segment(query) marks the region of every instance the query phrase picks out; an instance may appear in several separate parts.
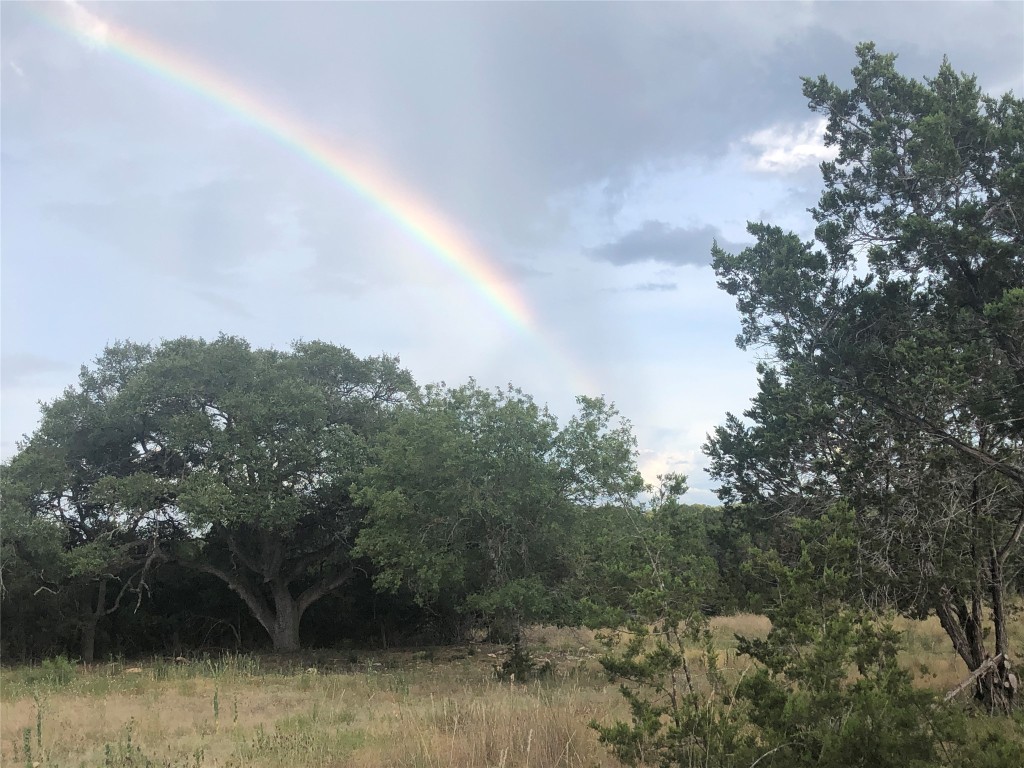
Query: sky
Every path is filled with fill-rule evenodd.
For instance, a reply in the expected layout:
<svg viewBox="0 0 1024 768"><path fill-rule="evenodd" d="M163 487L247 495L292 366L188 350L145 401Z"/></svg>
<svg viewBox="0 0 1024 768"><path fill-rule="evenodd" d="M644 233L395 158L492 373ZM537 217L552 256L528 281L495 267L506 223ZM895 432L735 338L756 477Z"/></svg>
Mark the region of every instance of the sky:
<svg viewBox="0 0 1024 768"><path fill-rule="evenodd" d="M747 244L746 221L767 221L811 237L809 209L819 196L823 125L801 94L800 77L822 75L846 85L861 40L898 54L900 71L918 78L935 74L944 56L994 94L1024 92L1024 3L448 3L208 2L1 3L0 17L0 454L7 460L39 421L39 403L54 399L108 343L235 334L260 347L286 348L296 339L323 339L363 355L396 354L419 382L517 384L566 420L579 394L604 395L633 423L645 477L673 470L690 477L689 502L716 502L700 445L728 412L741 413L756 390L755 356L735 348L740 318L709 267L712 242L734 251Z"/></svg>

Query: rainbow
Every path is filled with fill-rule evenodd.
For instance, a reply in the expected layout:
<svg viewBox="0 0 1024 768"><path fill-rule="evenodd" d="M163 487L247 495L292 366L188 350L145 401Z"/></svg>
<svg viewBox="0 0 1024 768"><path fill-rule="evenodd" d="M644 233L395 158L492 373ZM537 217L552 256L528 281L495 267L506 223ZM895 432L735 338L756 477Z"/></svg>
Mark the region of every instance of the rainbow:
<svg viewBox="0 0 1024 768"><path fill-rule="evenodd" d="M262 102L223 76L135 32L103 21L74 2L65 2L62 13L48 10L59 6L36 4L37 15L62 31L74 35L89 45L109 51L163 79L182 87L226 109L323 170L384 213L439 260L462 278L514 327L531 332L534 326L532 314L526 302L498 267L489 261L461 234L437 212L386 174L337 147L297 120Z"/></svg>

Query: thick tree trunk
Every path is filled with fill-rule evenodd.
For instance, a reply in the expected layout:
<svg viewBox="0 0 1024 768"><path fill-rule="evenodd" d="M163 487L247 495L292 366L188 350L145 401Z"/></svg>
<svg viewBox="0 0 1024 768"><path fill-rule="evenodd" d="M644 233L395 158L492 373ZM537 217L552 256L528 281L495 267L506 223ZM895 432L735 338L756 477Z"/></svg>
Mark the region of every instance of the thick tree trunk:
<svg viewBox="0 0 1024 768"><path fill-rule="evenodd" d="M272 639L275 651L282 653L297 652L300 648L300 639L299 630L302 612L296 599L292 596L287 584L282 581L272 583L272 593L274 601L274 611L275 615L272 627L267 627Z"/></svg>
<svg viewBox="0 0 1024 768"><path fill-rule="evenodd" d="M300 635L299 631L302 615L309 606L344 585L352 577L350 569L310 586L297 597L292 594L290 586L298 576L293 572L288 575L281 575L258 584L242 572L224 570L204 563L183 563L189 567L215 576L223 581L242 598L254 616L265 629L272 641L274 650L278 652L292 652L300 650ZM272 603L268 601L264 585L269 586Z"/></svg>

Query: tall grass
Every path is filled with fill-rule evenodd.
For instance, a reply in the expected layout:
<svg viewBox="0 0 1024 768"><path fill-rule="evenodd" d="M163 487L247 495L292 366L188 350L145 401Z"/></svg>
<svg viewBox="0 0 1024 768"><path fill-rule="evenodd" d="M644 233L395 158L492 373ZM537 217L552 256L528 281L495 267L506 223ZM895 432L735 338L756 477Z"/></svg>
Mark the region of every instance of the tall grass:
<svg viewBox="0 0 1024 768"><path fill-rule="evenodd" d="M322 766L437 768L515 766L609 767L617 764L599 743L587 723L628 719L625 702L594 660L603 648L590 632L544 627L530 633L536 660L551 663L552 674L527 684L497 681L492 672L501 660L499 649L488 647L399 652L357 659L349 655L299 660L248 656L200 657L185 663L157 658L147 663L114 662L85 668L63 658L38 666L4 670L0 704L0 765L195 768L217 766L224 768ZM897 621L907 638L906 662L923 684L945 691L963 676L938 623ZM763 636L770 626L762 616L741 615L713 620L712 633L727 665L733 660L738 670L750 660L735 657L735 635ZM1024 628L1014 627L1016 643L1024 642Z"/></svg>

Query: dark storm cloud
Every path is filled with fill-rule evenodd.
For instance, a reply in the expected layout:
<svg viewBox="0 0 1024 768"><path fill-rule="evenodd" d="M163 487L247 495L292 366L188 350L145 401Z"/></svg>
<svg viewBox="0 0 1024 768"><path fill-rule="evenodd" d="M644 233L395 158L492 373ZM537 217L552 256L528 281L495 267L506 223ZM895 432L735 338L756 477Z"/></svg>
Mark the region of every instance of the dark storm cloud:
<svg viewBox="0 0 1024 768"><path fill-rule="evenodd" d="M644 262L655 262L677 266L687 265L698 266L709 266L711 261L710 251L715 240L726 250L740 250L744 246L726 241L715 227L706 225L697 227L677 227L658 220L648 220L638 228L628 232L616 240L590 249L586 252L593 258L617 265L623 265Z"/></svg>

